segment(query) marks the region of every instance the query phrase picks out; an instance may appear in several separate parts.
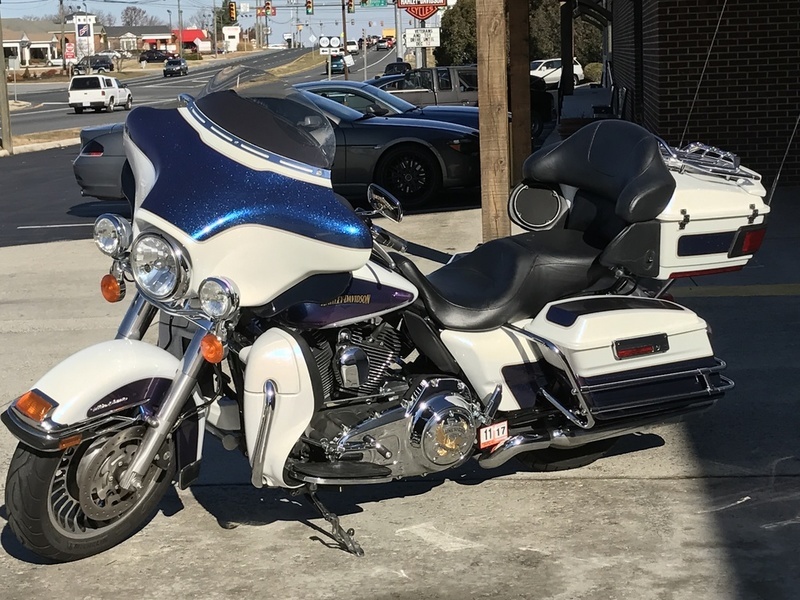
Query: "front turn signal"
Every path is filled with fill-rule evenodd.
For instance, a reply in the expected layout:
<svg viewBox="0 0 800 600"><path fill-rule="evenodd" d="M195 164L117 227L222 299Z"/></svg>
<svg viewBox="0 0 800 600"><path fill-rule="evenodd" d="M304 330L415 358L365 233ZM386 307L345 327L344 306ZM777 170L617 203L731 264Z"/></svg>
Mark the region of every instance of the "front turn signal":
<svg viewBox="0 0 800 600"><path fill-rule="evenodd" d="M55 407L55 403L44 397L32 389L18 398L14 404L15 409L23 415L35 422L40 423L45 419L50 411Z"/></svg>
<svg viewBox="0 0 800 600"><path fill-rule="evenodd" d="M118 280L113 274L106 274L101 280L101 292L105 300L110 303L115 303L121 301L125 296L126 289L125 282Z"/></svg>
<svg viewBox="0 0 800 600"><path fill-rule="evenodd" d="M222 361L224 357L224 347L220 338L213 334L209 333L202 338L200 346L203 358L209 363L216 364Z"/></svg>

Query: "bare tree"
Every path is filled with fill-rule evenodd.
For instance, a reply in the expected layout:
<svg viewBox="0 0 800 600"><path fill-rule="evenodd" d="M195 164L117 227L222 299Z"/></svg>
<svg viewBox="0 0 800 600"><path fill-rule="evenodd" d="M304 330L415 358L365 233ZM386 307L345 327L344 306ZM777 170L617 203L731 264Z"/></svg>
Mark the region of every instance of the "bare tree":
<svg viewBox="0 0 800 600"><path fill-rule="evenodd" d="M108 27L112 27L116 25L116 15L103 11L94 11L96 22L97 23Z"/></svg>
<svg viewBox="0 0 800 600"><path fill-rule="evenodd" d="M166 24L163 19L155 16L148 15L146 11L140 8L133 6L128 6L121 12L121 21L123 26L131 27L136 26L151 26L164 25Z"/></svg>

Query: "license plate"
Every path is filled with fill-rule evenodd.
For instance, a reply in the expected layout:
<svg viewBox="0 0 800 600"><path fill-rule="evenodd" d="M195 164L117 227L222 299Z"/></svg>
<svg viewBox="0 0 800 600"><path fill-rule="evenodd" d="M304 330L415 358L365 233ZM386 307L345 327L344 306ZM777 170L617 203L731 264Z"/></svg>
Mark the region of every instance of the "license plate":
<svg viewBox="0 0 800 600"><path fill-rule="evenodd" d="M83 106L85 107L89 107L90 106L90 102L83 102Z"/></svg>
<svg viewBox="0 0 800 600"><path fill-rule="evenodd" d="M507 421L503 421L479 428L479 445L480 449L488 448L496 445L504 441L509 438Z"/></svg>

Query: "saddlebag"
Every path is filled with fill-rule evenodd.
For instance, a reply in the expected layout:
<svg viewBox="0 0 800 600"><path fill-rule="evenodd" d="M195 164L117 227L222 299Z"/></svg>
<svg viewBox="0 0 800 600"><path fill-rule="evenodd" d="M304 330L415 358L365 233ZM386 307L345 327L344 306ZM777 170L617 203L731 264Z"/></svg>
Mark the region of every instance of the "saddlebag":
<svg viewBox="0 0 800 600"><path fill-rule="evenodd" d="M552 400L561 397L568 410L590 413L594 420L607 420L668 411L695 403L709 403L734 385L720 374L726 364L714 357L706 323L693 312L677 304L665 300L635 297L591 296L554 302L547 305L524 330L551 344L539 343L545 362L566 378L560 394L552 390Z"/></svg>

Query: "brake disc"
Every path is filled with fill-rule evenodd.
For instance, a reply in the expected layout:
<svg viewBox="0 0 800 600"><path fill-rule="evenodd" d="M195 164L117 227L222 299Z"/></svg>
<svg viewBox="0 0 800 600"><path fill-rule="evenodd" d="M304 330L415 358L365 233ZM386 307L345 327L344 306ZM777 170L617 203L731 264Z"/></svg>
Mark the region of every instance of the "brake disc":
<svg viewBox="0 0 800 600"><path fill-rule="evenodd" d="M77 474L77 480L79 491L79 502L83 511L88 518L100 521L107 521L118 517L134 506L142 498L147 494L159 471L158 467L152 464L145 476L140 489L127 490L120 487L119 480L128 467L139 448L146 430L145 426L133 426L126 429L105 440L101 446L91 448L82 461Z"/></svg>

